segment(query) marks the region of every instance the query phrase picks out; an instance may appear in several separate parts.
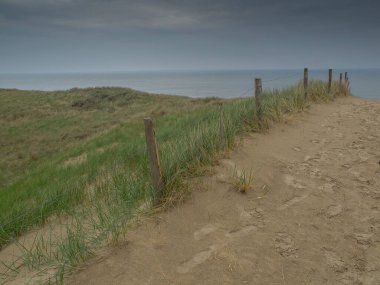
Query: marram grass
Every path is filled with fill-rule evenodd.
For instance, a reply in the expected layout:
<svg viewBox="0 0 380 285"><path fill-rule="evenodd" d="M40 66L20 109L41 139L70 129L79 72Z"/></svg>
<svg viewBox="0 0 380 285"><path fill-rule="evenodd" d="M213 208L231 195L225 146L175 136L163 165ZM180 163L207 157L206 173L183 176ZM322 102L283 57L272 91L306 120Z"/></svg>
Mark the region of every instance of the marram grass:
<svg viewBox="0 0 380 285"><path fill-rule="evenodd" d="M21 263L33 270L42 270L46 268L56 268L56 275L47 277L47 283L61 283L64 272L84 261L101 245L121 241L130 222L141 210L147 209L155 197L148 166L142 118L147 113L143 113L101 135L79 143L41 163L32 170L28 170L0 191L0 246L16 240L18 236L27 231L33 226L45 223L51 215L64 215L66 222L66 229L61 235L50 238L38 236L32 248L25 248L20 244L23 253L19 260L0 275L4 280L16 272ZM178 112L161 110L157 116L153 116L164 182L164 193L161 201L175 201L187 189L186 180L199 174L203 167L212 164L220 153L234 146L236 137L247 131L260 131L253 97L234 99L204 99L188 105L188 110L183 108ZM284 117L304 110L312 102L325 102L344 94L338 82L333 82L332 91L328 94L325 82L319 81L309 81L308 99L304 97L304 92L301 82L285 89L264 91L262 100L263 110L264 128L269 127L271 123L282 121ZM78 164L63 166L63 162L70 157L78 157L86 152L86 159ZM87 108L94 108L99 101L90 99L81 101ZM170 97L170 101L167 105L174 109L183 103ZM150 106L147 102L143 101L144 106ZM101 96L101 91L97 91L97 96Z"/></svg>

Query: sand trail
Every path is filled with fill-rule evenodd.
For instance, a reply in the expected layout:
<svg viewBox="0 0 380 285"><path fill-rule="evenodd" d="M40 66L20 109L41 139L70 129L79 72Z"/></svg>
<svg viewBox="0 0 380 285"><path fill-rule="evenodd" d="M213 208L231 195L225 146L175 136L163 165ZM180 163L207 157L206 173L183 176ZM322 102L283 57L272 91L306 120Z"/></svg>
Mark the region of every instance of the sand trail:
<svg viewBox="0 0 380 285"><path fill-rule="evenodd" d="M166 213L162 213L127 234L127 243L119 248L110 248L89 261L87 265L67 278L66 284L380 284L380 102L351 97L338 99L332 103L315 105L306 113L298 115L289 123L275 126L266 134L252 134L243 139L242 144L217 166L213 175L201 178L202 189L196 189L189 200ZM252 170L254 174L253 190L244 195L232 190L231 175L236 170Z"/></svg>

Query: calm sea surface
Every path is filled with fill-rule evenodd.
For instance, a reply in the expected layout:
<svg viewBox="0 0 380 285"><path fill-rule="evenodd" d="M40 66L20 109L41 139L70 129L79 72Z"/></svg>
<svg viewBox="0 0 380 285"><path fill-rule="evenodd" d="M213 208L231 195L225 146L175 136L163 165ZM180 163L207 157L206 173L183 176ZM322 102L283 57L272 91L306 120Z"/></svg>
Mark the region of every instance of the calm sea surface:
<svg viewBox="0 0 380 285"><path fill-rule="evenodd" d="M51 74L0 74L0 88L14 88L28 90L60 90L74 88L109 86L129 87L135 89L149 92L198 97L216 96L219 97L231 97L248 96L252 94L253 90L253 81L255 77L263 78L263 89L278 88L290 85L303 78L303 70L247 70L237 71L201 71L137 72L91 73ZM354 70L334 70L333 76L336 80L341 72L347 71L350 79L352 92L354 95L369 98L380 98L380 69L358 69ZM309 70L309 79L322 79L327 80L327 70Z"/></svg>

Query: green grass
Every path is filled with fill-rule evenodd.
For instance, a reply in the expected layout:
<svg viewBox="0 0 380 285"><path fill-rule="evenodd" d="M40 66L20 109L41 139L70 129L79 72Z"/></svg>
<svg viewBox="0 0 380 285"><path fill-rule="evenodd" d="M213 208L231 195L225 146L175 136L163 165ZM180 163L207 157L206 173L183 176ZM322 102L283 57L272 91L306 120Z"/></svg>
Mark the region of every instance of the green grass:
<svg viewBox="0 0 380 285"><path fill-rule="evenodd" d="M122 238L130 221L144 202L150 204L154 196L148 166L142 117L149 115L154 118L155 127L165 188L162 201L172 203L181 198L188 188L186 184L187 178L200 174L204 166L212 164L222 151L233 147L237 137L247 131L259 131L253 97L230 100L214 99L194 99L182 97L146 94L129 89L115 88L97 88L93 89L75 89L63 92L42 92L0 90L1 110L1 120L7 123L0 129L2 161L0 165L2 172L0 196L0 246L10 242L34 226L43 224L53 214L67 216L67 229L65 234L53 240L40 236L32 248L23 248L22 263L32 269L54 266L57 270L56 280L69 268L81 263L101 244L118 241ZM309 96L306 101L301 83L282 90L274 90L263 93L263 106L264 128L269 127L272 122L282 121L284 117L304 110L310 103L332 100L332 95L327 93L325 82L311 81L309 85ZM334 82L331 94L340 95L338 83ZM20 154L15 156L14 151Z"/></svg>
<svg viewBox="0 0 380 285"><path fill-rule="evenodd" d="M97 177L117 166L126 171L132 171L145 163L143 131L141 127L142 118L147 115L159 117L169 112L175 114L205 105L209 105L219 101L218 99L208 101L182 97L147 94L129 89L115 88L98 88L94 89L74 90L62 92L47 92L4 90L0 91L1 108L0 112L3 123L0 132L0 144L1 156L0 167L2 175L0 187L0 247L27 230L31 225L43 223L52 213L67 210L84 199L85 193L84 189L93 183ZM83 163L65 165L66 161L86 153L87 159Z"/></svg>

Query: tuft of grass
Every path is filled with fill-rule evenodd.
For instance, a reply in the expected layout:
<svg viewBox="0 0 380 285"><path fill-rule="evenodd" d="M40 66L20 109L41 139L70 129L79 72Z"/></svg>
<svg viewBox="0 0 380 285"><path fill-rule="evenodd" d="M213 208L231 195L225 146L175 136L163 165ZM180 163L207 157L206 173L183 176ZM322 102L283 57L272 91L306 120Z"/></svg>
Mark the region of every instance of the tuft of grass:
<svg viewBox="0 0 380 285"><path fill-rule="evenodd" d="M253 179L254 181L253 171L251 170L248 171L244 169L240 172L236 167L234 170L233 177L234 184L232 188L238 192L243 193L245 194L253 188Z"/></svg>

